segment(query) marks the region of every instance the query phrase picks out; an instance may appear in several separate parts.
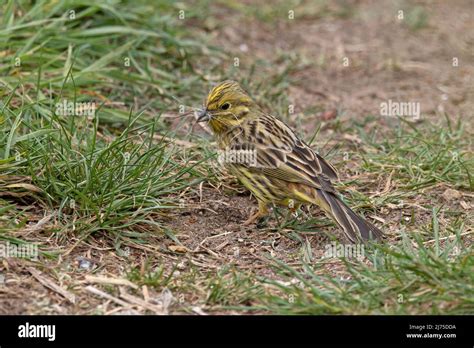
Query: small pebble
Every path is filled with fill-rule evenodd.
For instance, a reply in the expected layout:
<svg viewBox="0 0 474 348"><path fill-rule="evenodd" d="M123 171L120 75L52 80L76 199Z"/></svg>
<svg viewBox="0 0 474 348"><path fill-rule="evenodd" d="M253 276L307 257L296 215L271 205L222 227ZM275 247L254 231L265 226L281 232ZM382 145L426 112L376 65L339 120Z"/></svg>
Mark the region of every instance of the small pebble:
<svg viewBox="0 0 474 348"><path fill-rule="evenodd" d="M181 262L177 264L177 268L180 270L184 270L186 267L186 262L184 261L182 262Z"/></svg>
<svg viewBox="0 0 474 348"><path fill-rule="evenodd" d="M80 260L79 261L79 268L82 269L89 270L91 267L91 262L87 260L83 259L82 259Z"/></svg>

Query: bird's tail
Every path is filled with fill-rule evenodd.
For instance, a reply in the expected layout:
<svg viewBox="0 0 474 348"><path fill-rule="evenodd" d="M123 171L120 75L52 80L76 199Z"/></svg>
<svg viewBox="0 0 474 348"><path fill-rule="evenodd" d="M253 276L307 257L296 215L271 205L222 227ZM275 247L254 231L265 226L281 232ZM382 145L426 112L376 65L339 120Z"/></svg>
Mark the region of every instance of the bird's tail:
<svg viewBox="0 0 474 348"><path fill-rule="evenodd" d="M370 240L379 239L383 236L382 231L369 222L365 220L354 212L339 198L333 193L317 189L316 190L318 205L322 207L343 230L348 239L353 243Z"/></svg>

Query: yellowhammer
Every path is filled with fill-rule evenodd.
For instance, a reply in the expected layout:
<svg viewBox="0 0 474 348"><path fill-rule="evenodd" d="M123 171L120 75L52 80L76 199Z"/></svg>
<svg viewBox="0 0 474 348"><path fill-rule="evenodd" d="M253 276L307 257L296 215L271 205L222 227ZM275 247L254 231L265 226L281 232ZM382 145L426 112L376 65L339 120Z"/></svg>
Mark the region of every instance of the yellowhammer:
<svg viewBox="0 0 474 348"><path fill-rule="evenodd" d="M269 203L285 206L294 209L302 204L309 203L319 205L342 229L351 242L363 241L382 237L382 231L356 214L340 199L330 180L337 179L336 170L318 154L313 151L305 142L299 139L289 126L276 118L263 112L247 93L235 81L224 81L211 90L205 102L205 107L199 115L198 122L208 121L210 127L215 135L225 163L230 172L236 176L245 187L249 189L258 200L259 210L244 223L251 224L258 218L267 214Z"/></svg>

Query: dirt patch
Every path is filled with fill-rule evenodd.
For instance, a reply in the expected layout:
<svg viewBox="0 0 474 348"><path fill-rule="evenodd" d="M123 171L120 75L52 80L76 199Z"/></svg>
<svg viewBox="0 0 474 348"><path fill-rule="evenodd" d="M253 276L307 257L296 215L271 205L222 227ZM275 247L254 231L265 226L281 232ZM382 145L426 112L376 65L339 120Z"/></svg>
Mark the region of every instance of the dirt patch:
<svg viewBox="0 0 474 348"><path fill-rule="evenodd" d="M158 228L139 238L127 237L121 241L127 249L117 244L121 240L115 236L91 235L84 241L72 233L65 238L60 238L54 234L54 224L46 225L38 236L22 233L15 236L30 242L40 242L59 252L58 259L41 258L41 265L23 260L4 260L0 268L5 281L0 287L0 314L84 314L157 313L157 309L171 313L225 312L220 309L214 310L208 294L212 291L205 279L209 275L214 276L227 267L249 273L254 279L258 276L274 277L269 256L295 266L301 265L301 257L316 260L322 257L326 246L331 240L325 232L341 237L341 233L314 207L308 216L299 216L296 225L303 226L307 217L317 217L322 227L309 226L304 233L295 233L293 228L278 228L283 221L271 217L264 227L241 225L256 206L255 200L246 192L229 191L204 184L201 190L187 196L184 207L169 212L160 222L179 242ZM278 56L291 54L297 56L298 66L291 71L288 97L298 115L306 118L302 130L310 134L325 117L332 118L339 114L343 121L359 120L368 115L380 116L380 103L390 100L420 102L423 121L435 122L445 112L452 118L459 116L471 120L474 100L472 87L473 59L472 1L442 2L416 2L427 14L427 23L420 28L414 28L397 18L398 10L403 9L407 16L413 8L390 2L370 1L352 1L347 15L338 17L338 5L331 4L322 17L296 11L294 20L287 19L287 9L280 13L281 18L271 22L259 21L236 10L213 8L218 23L224 23L213 32L215 44L241 58L243 67L260 58L269 60L274 69L279 67ZM346 164L342 179L361 179L366 185L353 188L368 194L371 199L383 190L388 178L356 172L361 164L351 159ZM397 240L400 223L406 220L409 228L409 217L402 214L401 206L385 204L377 214L390 239ZM442 185L425 190L426 197L404 202L417 214L417 225L430 224L431 212L422 206L440 196L447 188ZM41 284L28 271L28 267L37 267L45 279L74 294L76 298L73 303L56 291ZM91 275L104 278L133 279L141 286L135 288L123 281L120 285L95 283L87 278ZM342 263L334 259L319 271L339 277L345 276ZM390 128L392 119L379 118L365 127L378 127L382 132ZM134 301L127 295L146 299L153 307L136 304L126 307L120 301ZM165 296L162 288L169 288L175 298L170 306L164 306ZM37 223L44 214L30 214L29 222ZM110 297L91 292L87 285L108 293ZM471 205L472 195L462 198ZM443 226L445 217L442 213L438 222ZM162 276L151 272L162 268ZM342 145L350 150L352 141ZM453 66L453 58L458 58L458 66ZM235 188L235 181L225 182ZM174 120L171 127L177 127L178 121ZM321 137L327 138L324 128ZM289 121L294 125L296 116Z"/></svg>
<svg viewBox="0 0 474 348"><path fill-rule="evenodd" d="M417 2L416 6L393 2L367 1L351 2L348 16L342 18L329 14L324 18L308 17L303 9L299 12L295 8L295 19L288 19L287 9L278 13L281 18L277 21L268 23L242 16L227 16L226 25L215 34L216 41L243 60L249 62L259 57L273 61L280 55L291 54L300 57L302 67L291 74L292 84L288 91L290 100L295 106L295 111L300 112L311 107L324 111L334 109L344 111L346 118L359 118L369 114L380 115L380 104L388 100L420 103L422 118L434 120L445 112L452 117L472 118L473 100L472 77L474 72L472 45L474 41L474 33L472 26L472 4L468 1L458 1L448 4L442 1L430 2ZM410 27L410 20L417 12L419 17L426 16L426 23L420 28ZM401 21L398 16L401 9L405 18Z"/></svg>

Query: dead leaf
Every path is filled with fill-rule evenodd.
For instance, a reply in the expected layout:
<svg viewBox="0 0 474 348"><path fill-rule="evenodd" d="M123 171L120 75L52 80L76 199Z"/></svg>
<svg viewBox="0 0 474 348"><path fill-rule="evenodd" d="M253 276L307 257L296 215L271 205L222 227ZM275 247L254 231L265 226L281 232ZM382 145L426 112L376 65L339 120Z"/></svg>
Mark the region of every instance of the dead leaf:
<svg viewBox="0 0 474 348"><path fill-rule="evenodd" d="M27 190L40 193L40 192L44 192L41 189L31 184L25 183L17 183L15 184L10 184L5 186L5 187L10 188L23 188Z"/></svg>
<svg viewBox="0 0 474 348"><path fill-rule="evenodd" d="M392 203L387 203L386 206L390 209L392 210L399 209L399 206Z"/></svg>
<svg viewBox="0 0 474 348"><path fill-rule="evenodd" d="M193 312L199 315L204 315L202 316L209 315L203 311L202 308L198 307L199 306L195 306L191 308Z"/></svg>
<svg viewBox="0 0 474 348"><path fill-rule="evenodd" d="M447 189L446 189L442 195L445 201L450 202L460 199L462 196L462 195L459 191L449 188Z"/></svg>
<svg viewBox="0 0 474 348"><path fill-rule="evenodd" d="M173 252L182 253L186 253L190 251L189 249L184 246L180 245L171 245L167 247L169 248L168 249Z"/></svg>
<svg viewBox="0 0 474 348"><path fill-rule="evenodd" d="M344 134L343 137L346 140L351 141L357 144L361 144L362 142L362 141L357 135L349 134Z"/></svg>
<svg viewBox="0 0 474 348"><path fill-rule="evenodd" d="M131 287L134 289L138 289L139 288L137 285L126 279L116 278L101 277L89 275L85 275L85 281L88 282L93 283L104 284L121 285Z"/></svg>

